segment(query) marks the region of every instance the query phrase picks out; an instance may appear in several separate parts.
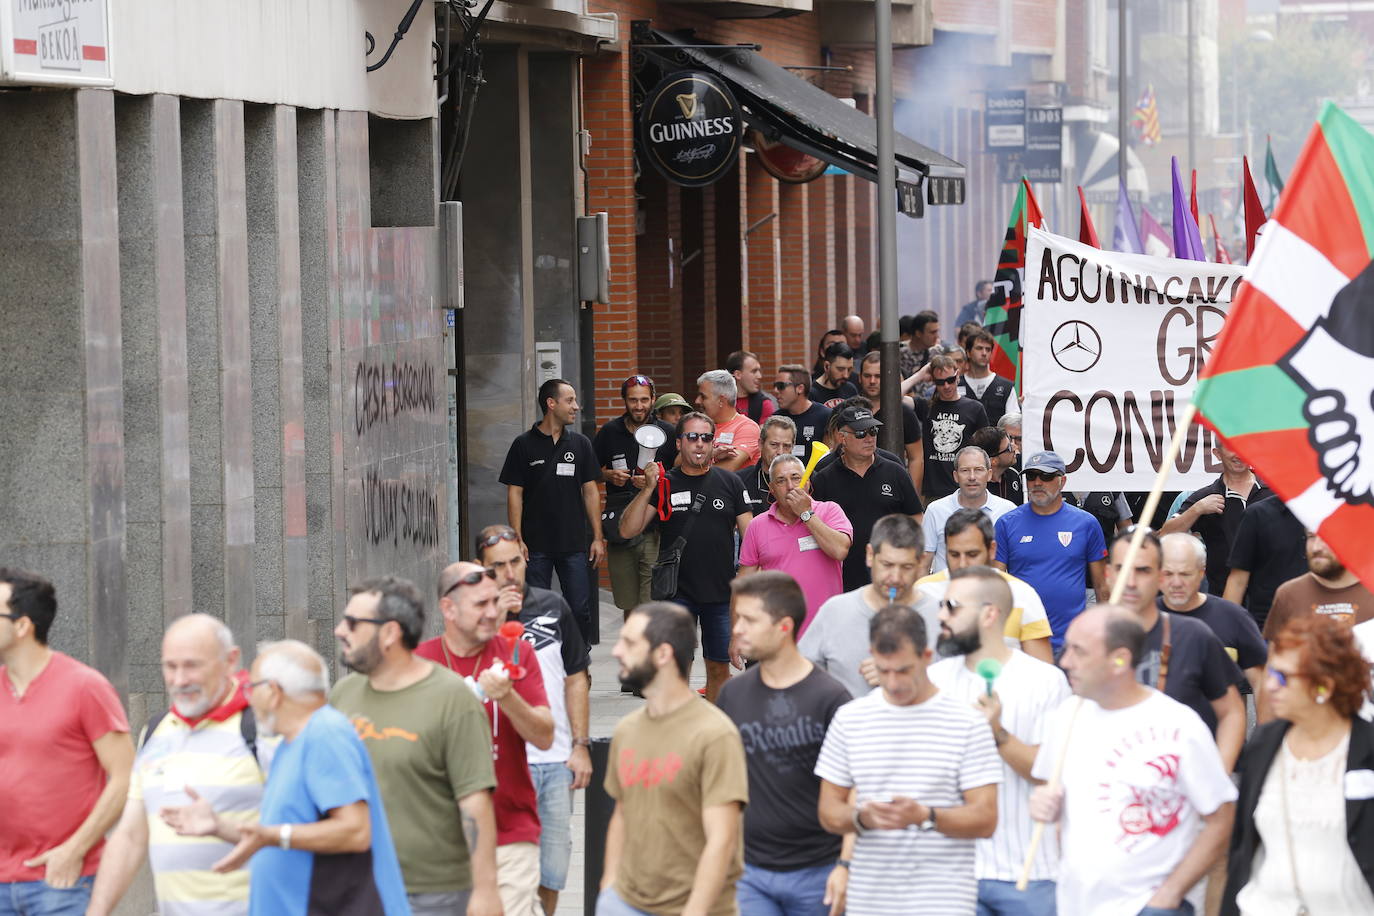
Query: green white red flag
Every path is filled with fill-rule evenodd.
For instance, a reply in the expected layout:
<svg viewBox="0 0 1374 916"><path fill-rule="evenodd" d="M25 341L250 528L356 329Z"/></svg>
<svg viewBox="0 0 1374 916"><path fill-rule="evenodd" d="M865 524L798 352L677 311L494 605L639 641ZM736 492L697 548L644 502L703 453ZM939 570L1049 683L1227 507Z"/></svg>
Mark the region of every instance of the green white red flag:
<svg viewBox="0 0 1374 916"><path fill-rule="evenodd" d="M1204 419L1284 499L1296 517L1320 536L1365 585L1374 585L1374 402L1374 177L1374 137L1335 105L1327 103L1291 174L1286 191L1260 237L1243 287L1203 372L1194 399Z"/></svg>
<svg viewBox="0 0 1374 916"><path fill-rule="evenodd" d="M1019 392L1021 384L1020 331L1023 280L1028 226L1043 227L1043 216L1027 180L1023 178L1017 192L994 280L994 289L986 305L984 320L985 329L993 336L996 346L991 362L992 371L1015 381Z"/></svg>

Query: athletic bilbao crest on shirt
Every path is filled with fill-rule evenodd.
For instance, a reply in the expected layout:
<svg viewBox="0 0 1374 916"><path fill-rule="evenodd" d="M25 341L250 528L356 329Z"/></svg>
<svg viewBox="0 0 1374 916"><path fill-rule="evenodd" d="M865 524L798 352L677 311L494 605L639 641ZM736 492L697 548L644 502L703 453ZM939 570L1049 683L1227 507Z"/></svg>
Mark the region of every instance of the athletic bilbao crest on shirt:
<svg viewBox="0 0 1374 916"><path fill-rule="evenodd" d="M1070 531L1058 531L1058 539L1062 546L1067 547L1069 546L1072 540L1073 533Z"/></svg>

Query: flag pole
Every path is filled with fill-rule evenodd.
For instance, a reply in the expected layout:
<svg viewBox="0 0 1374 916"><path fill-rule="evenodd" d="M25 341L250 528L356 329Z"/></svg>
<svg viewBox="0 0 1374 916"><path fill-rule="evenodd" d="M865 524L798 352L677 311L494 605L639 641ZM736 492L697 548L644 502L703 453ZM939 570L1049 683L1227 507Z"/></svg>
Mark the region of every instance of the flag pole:
<svg viewBox="0 0 1374 916"><path fill-rule="evenodd" d="M1169 469L1179 453L1197 413L1197 406L1191 400L1179 420L1173 437L1142 511L1141 520L1135 527L1122 563L1122 570L1131 570L1148 528L1143 520L1152 518L1157 508L1169 475ZM1039 821L1034 826L1021 874L1016 884L1017 891L1025 891L1037 851L1047 826L1047 822ZM1071 716L1060 746L1055 768L1049 785L1051 789L1059 788L1074 723L1083 701L1080 697ZM1124 573L1116 577L1108 602L1114 604L1119 601L1129 576Z"/></svg>

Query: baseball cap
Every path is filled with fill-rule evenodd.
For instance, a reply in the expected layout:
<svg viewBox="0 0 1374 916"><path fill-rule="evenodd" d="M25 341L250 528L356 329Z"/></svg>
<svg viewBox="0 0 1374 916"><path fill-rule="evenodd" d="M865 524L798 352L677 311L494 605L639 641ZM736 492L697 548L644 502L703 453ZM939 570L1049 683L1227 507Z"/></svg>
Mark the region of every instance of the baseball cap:
<svg viewBox="0 0 1374 916"><path fill-rule="evenodd" d="M680 394L671 392L659 396L652 407L656 411L669 407L682 407L690 410L691 406Z"/></svg>
<svg viewBox="0 0 1374 916"><path fill-rule="evenodd" d="M1066 464L1060 456L1051 451L1043 451L1030 456L1023 466L1023 472L1030 471L1050 472L1062 475L1067 475Z"/></svg>
<svg viewBox="0 0 1374 916"><path fill-rule="evenodd" d="M870 411L860 407L846 407L840 413L839 425L848 427L856 431L864 430L884 426L882 422L873 417Z"/></svg>

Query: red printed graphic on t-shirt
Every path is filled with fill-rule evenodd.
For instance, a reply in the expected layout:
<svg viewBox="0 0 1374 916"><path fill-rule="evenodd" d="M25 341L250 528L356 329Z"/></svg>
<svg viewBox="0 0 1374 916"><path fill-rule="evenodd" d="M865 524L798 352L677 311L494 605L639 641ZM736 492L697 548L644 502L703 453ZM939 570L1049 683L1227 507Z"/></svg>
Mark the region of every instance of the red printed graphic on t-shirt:
<svg viewBox="0 0 1374 916"><path fill-rule="evenodd" d="M663 782L672 783L684 764L682 758L675 753L670 752L666 756L638 759L635 751L629 747L620 752L618 766L618 775L620 783L623 787L631 787L637 785L652 788Z"/></svg>
<svg viewBox="0 0 1374 916"><path fill-rule="evenodd" d="M1178 788L1179 754L1165 754L1146 762L1140 773L1152 773L1156 782L1152 787L1132 786L1129 790L1132 800L1121 812L1119 820L1123 833L1117 842L1134 847L1136 838L1146 834L1161 837L1167 836L1178 826L1184 799Z"/></svg>

